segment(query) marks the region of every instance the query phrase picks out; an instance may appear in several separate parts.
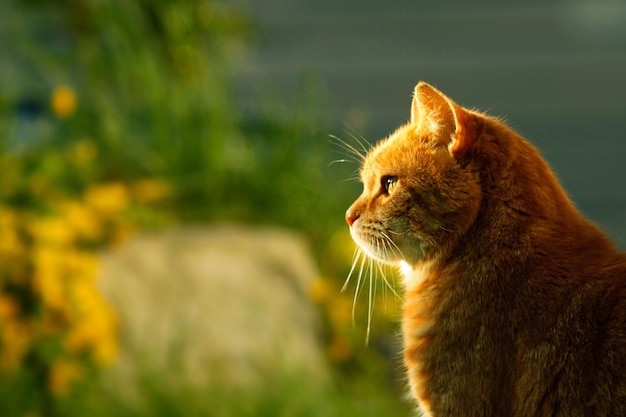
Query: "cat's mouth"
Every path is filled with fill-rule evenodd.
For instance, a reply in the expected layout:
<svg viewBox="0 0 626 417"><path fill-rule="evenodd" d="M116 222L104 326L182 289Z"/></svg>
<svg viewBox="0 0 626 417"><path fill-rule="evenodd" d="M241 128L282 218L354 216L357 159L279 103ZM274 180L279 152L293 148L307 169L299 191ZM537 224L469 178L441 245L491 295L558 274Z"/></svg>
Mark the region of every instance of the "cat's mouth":
<svg viewBox="0 0 626 417"><path fill-rule="evenodd" d="M350 232L353 239L365 255L374 260L379 262L396 266L403 262L411 265L415 265L425 260L429 259L427 243L414 234L406 232L398 232L397 229L404 230L401 226L394 228L385 227L383 224L377 224L363 223L359 220L350 226Z"/></svg>
<svg viewBox="0 0 626 417"><path fill-rule="evenodd" d="M350 227L351 235L356 244L364 251L366 255L380 262L391 264L396 264L404 259L402 252L395 242L391 238L387 232L377 229L364 229L355 224Z"/></svg>

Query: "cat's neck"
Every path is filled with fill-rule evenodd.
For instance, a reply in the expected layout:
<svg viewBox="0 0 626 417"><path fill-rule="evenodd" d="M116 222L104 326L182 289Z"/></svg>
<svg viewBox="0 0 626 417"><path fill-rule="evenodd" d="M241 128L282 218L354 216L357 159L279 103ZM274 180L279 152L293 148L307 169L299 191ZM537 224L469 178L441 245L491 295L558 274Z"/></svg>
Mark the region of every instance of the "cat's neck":
<svg viewBox="0 0 626 417"><path fill-rule="evenodd" d="M522 250L543 249L541 245L551 245L550 238L561 243L565 240L575 241L594 242L601 246L600 250L612 249L613 245L596 226L580 214L552 171L534 146L503 124L494 120L488 120L484 126L487 140L482 144L482 154L476 157L482 173L481 186L484 193L480 211L473 227L468 232L468 245L481 245L483 251L511 248Z"/></svg>
<svg viewBox="0 0 626 417"><path fill-rule="evenodd" d="M411 265L404 261L401 261L399 265L400 272L403 278L402 283L405 291L411 291L416 289L429 280L436 265L436 263L432 261L423 261L415 265Z"/></svg>
<svg viewBox="0 0 626 417"><path fill-rule="evenodd" d="M471 275L470 280L482 275L487 279L491 274L495 279L514 264L519 267L539 256L561 257L568 262L572 262L572 254L580 254L609 262L611 257L620 256L613 244L595 225L580 215L552 172L533 146L506 127L497 123L489 127L494 130L491 143L483 143L484 155L477 155L476 163L482 164L479 171L485 173L481 179L481 187L484 193L480 209L474 223L463 235L450 239L429 255L428 259L412 265L401 263L400 269L404 278L403 283L406 290L417 289L434 276L442 279L453 270L455 275L459 273ZM507 152L506 158L494 158L490 153ZM514 139L505 143L497 141L503 137ZM507 129L507 134L497 131L501 129ZM507 162L494 164L494 160Z"/></svg>

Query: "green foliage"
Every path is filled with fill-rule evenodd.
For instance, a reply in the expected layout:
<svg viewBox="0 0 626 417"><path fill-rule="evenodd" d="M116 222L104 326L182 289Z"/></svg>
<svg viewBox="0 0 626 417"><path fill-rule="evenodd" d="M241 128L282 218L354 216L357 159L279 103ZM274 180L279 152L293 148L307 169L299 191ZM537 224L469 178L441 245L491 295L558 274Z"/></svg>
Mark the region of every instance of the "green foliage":
<svg viewBox="0 0 626 417"><path fill-rule="evenodd" d="M307 232L324 267L320 281L337 295L351 258L337 248L349 245L337 235L354 186L343 181L356 166L329 165L337 157L332 150L326 116L315 110L325 106L315 79L303 79L293 111L279 114L268 101L257 114L240 114L234 104L232 70L244 53L253 26L244 12L218 0L25 0L0 3L0 37L13 40L0 44L0 75L7 85L0 94L0 161L4 173L0 188L0 207L11 213L22 213L69 222L80 217L63 211L69 207L95 214L77 228L77 235L91 229L107 233L114 229L98 226L104 219L143 228L182 222L238 221L282 225ZM335 296L328 293L317 302L324 311L330 360L338 367L340 384L312 388L295 381L280 381L257 393L208 392L178 387L161 388L147 384L143 394L149 401L132 405L103 390L85 369L89 381L64 396L48 396L51 363L26 364L11 374L0 370L0 415L110 415L295 416L406 415L404 408L376 381L389 372L383 362L390 361L386 339L394 326L383 326L373 330L370 349L364 346L365 332L350 325L351 295ZM368 305L357 307L357 326L364 326ZM89 254L101 247L91 239L80 247ZM97 235L97 242L115 240L115 236ZM24 265L36 265L25 254ZM74 240L65 249L73 250ZM41 368L47 375L36 375Z"/></svg>
<svg viewBox="0 0 626 417"><path fill-rule="evenodd" d="M14 125L4 146L10 149L23 148L30 153L44 154L42 159L51 160L48 154L86 138L97 146L98 161L89 174L89 181L105 180L126 181L147 176L167 179L175 191L170 207L178 219L200 221L220 219L278 223L317 232L320 226L328 230L329 219L342 212L343 202L329 185L337 182L336 175L329 174L328 164L332 157L324 117L300 109L314 108L309 104L319 99L310 83L301 87L298 111L281 116L269 111L256 115L238 115L233 102L231 70L244 51L250 25L244 14L218 1L181 0L141 1L88 0L80 2L26 1L35 7L16 10L26 25L12 26L6 35L22 41L8 50L9 59L21 62L23 67L5 69L7 77L30 89L39 112L35 117L37 125L44 125L46 130L21 137L19 116L7 120ZM48 95L60 86L67 86L75 94L76 108L67 112L53 104L51 113L46 110ZM15 90L3 99L18 108L24 90ZM52 172L64 169L58 164L46 168Z"/></svg>

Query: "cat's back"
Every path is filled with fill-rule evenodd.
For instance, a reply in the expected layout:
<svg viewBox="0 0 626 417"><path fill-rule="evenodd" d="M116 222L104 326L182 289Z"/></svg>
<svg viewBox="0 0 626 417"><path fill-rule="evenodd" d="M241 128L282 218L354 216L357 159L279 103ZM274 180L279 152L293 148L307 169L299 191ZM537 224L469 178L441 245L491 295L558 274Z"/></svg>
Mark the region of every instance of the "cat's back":
<svg viewBox="0 0 626 417"><path fill-rule="evenodd" d="M412 377L416 396L436 414L453 415L442 410L490 409L496 413L524 416L601 416L626 415L626 254L618 251L610 239L594 224L581 215L535 147L500 121L476 115L481 123L481 145L470 157L477 171L481 173L482 202L474 222L439 268L414 268L410 281L421 284L407 289L404 319L406 348L405 355ZM476 385L483 386L483 393L476 394ZM447 397L460 399L452 403Z"/></svg>
<svg viewBox="0 0 626 417"><path fill-rule="evenodd" d="M603 416L626 415L626 254L617 251L610 240L590 222L580 217L569 231L560 224L560 233L552 239L546 232L543 241L537 241L525 262L518 265L520 273L512 276L521 282L510 297L511 304L506 313L513 330L516 369L517 373L514 386L516 415Z"/></svg>

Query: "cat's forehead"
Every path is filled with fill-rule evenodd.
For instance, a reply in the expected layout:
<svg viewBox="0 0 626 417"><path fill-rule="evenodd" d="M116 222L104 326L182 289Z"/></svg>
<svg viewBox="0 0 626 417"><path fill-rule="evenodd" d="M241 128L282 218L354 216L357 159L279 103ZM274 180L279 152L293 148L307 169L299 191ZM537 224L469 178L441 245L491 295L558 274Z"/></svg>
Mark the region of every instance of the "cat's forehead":
<svg viewBox="0 0 626 417"><path fill-rule="evenodd" d="M364 179L381 170L385 166L389 165L392 161L390 155L394 145L394 137L390 136L376 144L368 153L363 163L361 174Z"/></svg>
<svg viewBox="0 0 626 417"><path fill-rule="evenodd" d="M406 126L399 129L386 138L381 141L370 150L365 159L362 167L361 174L364 179L376 173L385 174L379 172L386 170L403 163L411 149L420 146L409 126Z"/></svg>

